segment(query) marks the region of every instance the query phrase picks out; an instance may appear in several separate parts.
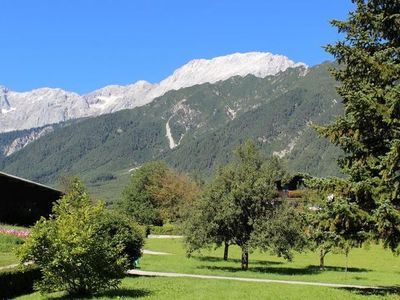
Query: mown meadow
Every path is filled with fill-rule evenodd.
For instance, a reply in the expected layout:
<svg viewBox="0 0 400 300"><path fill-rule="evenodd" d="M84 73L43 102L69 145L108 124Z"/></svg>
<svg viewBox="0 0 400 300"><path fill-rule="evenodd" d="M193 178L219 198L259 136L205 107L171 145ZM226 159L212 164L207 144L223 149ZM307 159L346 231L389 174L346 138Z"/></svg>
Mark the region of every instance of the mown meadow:
<svg viewBox="0 0 400 300"><path fill-rule="evenodd" d="M190 258L186 257L185 250L182 239L146 239L145 249L154 251L170 253L172 255L152 255L144 254L140 261L140 269L148 271L174 272L192 274L200 274L224 276L306 281L364 285L379 287L379 289L352 289L270 283L240 282L236 281L182 278L143 277L127 276L118 289L101 293L94 297L100 299L185 299L189 297L195 299L242 299L246 297L250 299L394 299L400 299L400 287L398 283L400 278L400 258L395 256L389 251L384 249L379 245L371 245L367 248L353 249L349 255L347 272L345 272L346 258L342 253L328 254L326 258L326 267L324 271L319 270L317 253L307 252L295 255L293 262L288 262L281 258L257 251L250 254L250 262L248 271L242 271L240 265L240 248L230 246L229 261L222 260L223 249L207 249L195 254ZM55 293L44 296L37 292L16 299L44 299L48 298L61 299L67 297L62 293Z"/></svg>

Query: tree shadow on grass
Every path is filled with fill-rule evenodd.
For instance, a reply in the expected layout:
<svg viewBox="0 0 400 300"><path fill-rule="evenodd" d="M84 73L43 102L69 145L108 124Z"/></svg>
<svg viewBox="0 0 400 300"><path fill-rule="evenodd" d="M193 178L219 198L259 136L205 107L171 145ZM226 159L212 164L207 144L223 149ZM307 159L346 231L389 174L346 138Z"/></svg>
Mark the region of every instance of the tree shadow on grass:
<svg viewBox="0 0 400 300"><path fill-rule="evenodd" d="M198 257L193 257L193 258L202 262L226 262L226 261L223 260L223 258L208 256L200 256ZM280 265L284 263L282 262L270 261L262 260L254 260L250 261L254 264L265 265ZM241 263L241 260L239 259L234 259L230 258L227 262L229 262Z"/></svg>
<svg viewBox="0 0 400 300"><path fill-rule="evenodd" d="M152 292L146 289L139 289L121 288L117 288L119 289L115 289L102 292L96 294L92 296L83 296L85 295L80 296L76 295L72 296L68 294L66 294L59 296L53 296L46 299L49 299L55 300L74 299L95 299L100 297L104 297L108 299L119 298L124 297L135 298L139 298L147 296L152 294Z"/></svg>
<svg viewBox="0 0 400 300"><path fill-rule="evenodd" d="M112 290L96 295L97 296L105 297L110 298L116 298L123 297L138 298L148 296L153 293L152 292L146 289L139 289L119 288L121 289Z"/></svg>
<svg viewBox="0 0 400 300"><path fill-rule="evenodd" d="M381 296L381 297L385 296L396 295L400 295L400 286L398 285L396 286L383 287L371 288L362 289L358 288L339 288L337 289L344 290L345 290L358 295L365 296Z"/></svg>
<svg viewBox="0 0 400 300"><path fill-rule="evenodd" d="M318 274L322 272L329 271L341 272L345 272L345 268L341 267L333 266L329 266L325 267L325 270L320 270L319 267L320 266L310 265L303 268L294 268L271 266L272 267L264 266L250 266L247 272L254 273L264 273L284 275L313 275ZM228 266L203 265L196 268L203 269L221 271L229 272L233 273L242 271L240 265L234 267ZM369 269L357 268L348 268L347 272L350 273L365 272L369 272Z"/></svg>

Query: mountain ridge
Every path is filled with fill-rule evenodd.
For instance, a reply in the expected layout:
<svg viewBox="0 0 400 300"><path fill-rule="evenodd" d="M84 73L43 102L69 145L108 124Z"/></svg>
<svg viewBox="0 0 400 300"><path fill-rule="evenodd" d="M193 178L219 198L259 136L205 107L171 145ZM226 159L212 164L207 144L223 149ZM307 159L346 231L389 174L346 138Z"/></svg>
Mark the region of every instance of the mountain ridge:
<svg viewBox="0 0 400 300"><path fill-rule="evenodd" d="M244 76L251 74L257 77L264 77L277 74L289 68L303 68L305 73L308 67L302 63L296 63L281 55L276 55L266 52L250 52L246 53L236 53L209 59L194 59L177 69L169 76L157 84L152 84L143 80L125 86L113 85L107 86L86 94L82 95L57 88L43 88L35 89L29 92L17 92L11 91L5 87L0 87L0 132L4 132L41 127L45 125L63 122L73 119L85 117L91 117L114 112L124 109L142 106L171 90L176 90L198 84L202 84L207 82L214 83L218 81L225 80L233 76Z"/></svg>

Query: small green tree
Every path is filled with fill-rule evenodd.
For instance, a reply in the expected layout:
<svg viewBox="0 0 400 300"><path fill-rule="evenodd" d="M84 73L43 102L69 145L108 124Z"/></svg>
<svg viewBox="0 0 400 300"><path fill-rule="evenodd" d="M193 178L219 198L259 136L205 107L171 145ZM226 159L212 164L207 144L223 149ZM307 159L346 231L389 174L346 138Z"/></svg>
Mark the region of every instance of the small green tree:
<svg viewBox="0 0 400 300"><path fill-rule="evenodd" d="M351 193L346 179L335 178L325 179L315 178L307 181L308 186L314 189L308 196L313 209L309 211L308 217L310 228L309 232L311 248L319 249L320 263L320 269L324 270L324 260L326 255L330 252L339 250L345 253L346 257L346 263L350 248L359 247L370 238L370 231L373 225L371 216L363 210L355 203L347 198Z"/></svg>
<svg viewBox="0 0 400 300"><path fill-rule="evenodd" d="M187 247L187 253L189 256L195 251L212 244L216 244L216 247L224 246L224 250L223 259L227 261L229 253L229 246L232 242L233 236L231 229L230 221L234 222L227 214L229 212L221 207L224 198L229 194L233 180L233 171L228 165L224 168L219 168L213 181L208 184L202 196L195 201L193 206L188 213L183 226L185 235L185 239Z"/></svg>
<svg viewBox="0 0 400 300"><path fill-rule="evenodd" d="M196 183L188 176L182 173L180 173L172 169L168 169L163 175L162 178L159 173L155 179L156 185L149 186L148 189L155 201L155 208L158 212L163 222L170 222L175 223L180 222L186 212L191 210L191 207L194 201L200 194L200 190Z"/></svg>
<svg viewBox="0 0 400 300"><path fill-rule="evenodd" d="M143 244L143 238L140 230L125 217L107 211L102 203L92 204L82 184L78 181L74 180L72 189L53 206L53 214L49 220L43 218L35 224L29 237L19 250L19 255L22 262L33 261L42 271L42 280L35 286L42 292L65 291L71 294L78 295L91 294L101 290L117 287L125 272L140 255L140 250Z"/></svg>
<svg viewBox="0 0 400 300"><path fill-rule="evenodd" d="M158 205L157 200L154 196L153 191L161 188L160 178L164 178L168 170L168 166L162 161L153 161L145 163L138 169L134 173L129 184L124 189L122 193L122 198L119 204L119 209L123 211L141 224L156 225L162 225L163 221L157 208Z"/></svg>
<svg viewBox="0 0 400 300"><path fill-rule="evenodd" d="M258 248L264 251L268 251L272 254L282 257L290 261L293 259L293 251L301 252L308 247L308 238L306 234L306 228L307 224L303 208L297 208L285 199L283 200L277 203L277 208L270 212L263 218L257 220L254 226L254 230L251 237L251 243L253 248Z"/></svg>
<svg viewBox="0 0 400 300"><path fill-rule="evenodd" d="M275 207L277 195L276 180L283 177L284 173L277 158L266 159L253 141L249 141L235 149L235 160L229 165L221 169L208 188L199 207L202 210L194 214L197 219L189 223L192 231L188 230L186 240L189 250L200 248L212 242L221 245L237 244L242 250L241 269L248 269L248 261L251 235L254 229L254 225L260 218L264 218Z"/></svg>
<svg viewBox="0 0 400 300"><path fill-rule="evenodd" d="M170 222L179 222L182 218L186 210L191 206L194 199L198 197L200 191L196 183L190 177L167 166L165 162L161 161L154 161L143 164L133 175L131 181L125 188L123 192L122 199L119 204L119 208L141 224L152 225L159 225Z"/></svg>

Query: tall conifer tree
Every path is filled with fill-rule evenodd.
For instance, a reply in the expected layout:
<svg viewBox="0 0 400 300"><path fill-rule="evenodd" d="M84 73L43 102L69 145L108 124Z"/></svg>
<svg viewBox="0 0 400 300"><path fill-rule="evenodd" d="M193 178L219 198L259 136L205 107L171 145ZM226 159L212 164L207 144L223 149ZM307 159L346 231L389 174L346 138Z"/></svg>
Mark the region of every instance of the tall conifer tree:
<svg viewBox="0 0 400 300"><path fill-rule="evenodd" d="M400 0L352 0L356 6L355 11L350 13L348 19L344 21L335 20L330 23L345 35L344 39L326 47L327 51L333 55L339 64L339 68L331 71L340 84L336 89L344 101L345 111L344 115L338 118L335 123L325 127L319 127L318 131L344 150L346 154L339 162L341 168L348 176L349 191L346 198L352 205L356 205L370 215L373 221L372 232L394 251L399 251L400 241Z"/></svg>

